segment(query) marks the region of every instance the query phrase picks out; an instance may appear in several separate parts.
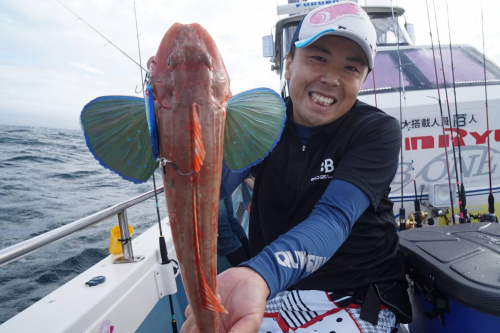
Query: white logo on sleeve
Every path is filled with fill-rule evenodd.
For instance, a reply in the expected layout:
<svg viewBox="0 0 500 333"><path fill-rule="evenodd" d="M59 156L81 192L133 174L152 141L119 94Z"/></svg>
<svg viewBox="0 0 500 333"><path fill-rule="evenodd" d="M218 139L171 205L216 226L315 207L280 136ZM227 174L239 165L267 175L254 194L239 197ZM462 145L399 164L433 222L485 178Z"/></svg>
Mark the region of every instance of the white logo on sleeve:
<svg viewBox="0 0 500 333"><path fill-rule="evenodd" d="M325 160L321 165L321 172L329 173L333 172L334 168L333 161L332 159L325 159Z"/></svg>
<svg viewBox="0 0 500 333"><path fill-rule="evenodd" d="M290 251L280 251L275 253L275 255L278 263L282 266L289 268L299 269L303 270L304 269L309 273L313 272L320 268L323 264L327 262L330 258L312 255L308 254L304 251L293 251L294 253L293 255Z"/></svg>

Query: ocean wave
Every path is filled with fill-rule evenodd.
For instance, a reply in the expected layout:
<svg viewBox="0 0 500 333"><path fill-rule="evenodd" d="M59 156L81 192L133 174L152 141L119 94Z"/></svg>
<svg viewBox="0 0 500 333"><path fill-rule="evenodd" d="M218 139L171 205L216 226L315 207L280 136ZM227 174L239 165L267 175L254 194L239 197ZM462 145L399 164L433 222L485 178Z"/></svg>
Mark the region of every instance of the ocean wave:
<svg viewBox="0 0 500 333"><path fill-rule="evenodd" d="M50 284L56 282L61 279L61 275L60 277L56 272L47 272L49 273L45 273L36 279L35 280L36 283L43 284Z"/></svg>
<svg viewBox="0 0 500 333"><path fill-rule="evenodd" d="M80 272L85 270L93 266L97 262L103 259L109 255L108 251L103 249L93 248L87 248L78 254L52 267L51 271L62 276L64 276L76 272Z"/></svg>
<svg viewBox="0 0 500 333"><path fill-rule="evenodd" d="M2 161L2 164L9 162L31 162L42 163L49 162L62 163L66 163L66 162L60 159L55 158L51 157L33 156L18 156Z"/></svg>
<svg viewBox="0 0 500 333"><path fill-rule="evenodd" d="M101 173L100 171L77 171L75 172L69 173L65 173L55 174L48 177L50 178L63 179L67 180L71 179L75 179L86 178L92 176L97 175Z"/></svg>
<svg viewBox="0 0 500 333"><path fill-rule="evenodd" d="M11 127L4 132L9 133L19 133L28 132L32 132L34 128L32 127L18 126L14 126L16 127Z"/></svg>
<svg viewBox="0 0 500 333"><path fill-rule="evenodd" d="M52 143L45 142L38 139L30 139L22 137L0 137L0 144L12 144L18 146L46 146L51 144Z"/></svg>
<svg viewBox="0 0 500 333"><path fill-rule="evenodd" d="M12 184L0 185L0 189L1 189L5 191L16 191L29 190L30 188L30 187L23 185L25 184L19 183L17 184ZM5 194L7 194L6 192Z"/></svg>

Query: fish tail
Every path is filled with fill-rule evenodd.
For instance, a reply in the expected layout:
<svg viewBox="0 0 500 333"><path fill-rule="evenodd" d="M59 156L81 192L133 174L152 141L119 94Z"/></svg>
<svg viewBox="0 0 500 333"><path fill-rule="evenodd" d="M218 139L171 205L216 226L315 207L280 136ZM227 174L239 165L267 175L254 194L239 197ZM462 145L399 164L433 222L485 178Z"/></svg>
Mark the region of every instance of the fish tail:
<svg viewBox="0 0 500 333"><path fill-rule="evenodd" d="M195 247L195 256L196 264L199 269L200 274L200 278L198 281L199 285L198 289L200 292L200 299L202 304L202 308L206 310L216 311L217 312L228 313L227 311L218 300L210 288L207 282L205 274L202 267L201 255L200 246L200 238L198 225L197 195L195 186L193 188L193 215L194 219L195 241L194 243Z"/></svg>
<svg viewBox="0 0 500 333"><path fill-rule="evenodd" d="M205 158L205 150L202 138L200 120L198 115L197 106L194 102L191 107L191 122L192 126L191 135L191 146L192 150L191 161L191 169L198 173Z"/></svg>

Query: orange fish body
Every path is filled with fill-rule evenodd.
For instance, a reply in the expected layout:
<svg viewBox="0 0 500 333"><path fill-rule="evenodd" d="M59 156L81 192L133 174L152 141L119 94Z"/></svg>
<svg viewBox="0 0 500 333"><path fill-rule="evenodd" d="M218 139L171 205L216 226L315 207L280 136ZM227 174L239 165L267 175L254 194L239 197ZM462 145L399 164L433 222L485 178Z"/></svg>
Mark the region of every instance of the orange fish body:
<svg viewBox="0 0 500 333"><path fill-rule="evenodd" d="M156 99L155 103L160 149L160 157L169 161L163 167L163 179L172 234L184 284L189 302L193 310L197 326L205 332L218 332L217 311L226 312L216 299L216 283L218 209L223 153L223 135L230 81L218 49L207 31L198 24L183 25L176 23L165 34L151 67L153 93Z"/></svg>

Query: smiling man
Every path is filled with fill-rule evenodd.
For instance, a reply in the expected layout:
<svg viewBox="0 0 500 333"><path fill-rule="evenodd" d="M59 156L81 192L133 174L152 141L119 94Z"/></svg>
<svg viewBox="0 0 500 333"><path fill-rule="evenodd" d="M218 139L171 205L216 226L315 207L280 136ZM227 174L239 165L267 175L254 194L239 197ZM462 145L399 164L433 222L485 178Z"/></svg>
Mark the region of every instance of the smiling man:
<svg viewBox="0 0 500 333"><path fill-rule="evenodd" d="M401 131L398 121L378 109L357 100L359 90L374 64L376 41L376 32L366 13L356 3L343 2L322 7L308 13L297 28L286 60L285 77L289 82L290 98L286 99L287 121L280 141L265 160L252 169L255 179L249 230L249 237L252 259L218 276L218 287L222 302L230 314L221 316L221 332L398 332L398 322L410 322L411 314L402 259L398 251L397 229L392 211L393 203L388 199L389 186L396 172L401 141ZM220 196L228 195L248 174L234 174L225 167ZM189 316L181 332L196 332L189 307L185 313Z"/></svg>
<svg viewBox="0 0 500 333"><path fill-rule="evenodd" d="M290 95L293 102L293 120L298 124L310 127L316 127L334 122L351 109L355 102L360 89L369 71L367 57L359 45L347 38L327 35L317 40L309 46L303 48L298 51L293 50L287 57L285 77L290 83Z"/></svg>

